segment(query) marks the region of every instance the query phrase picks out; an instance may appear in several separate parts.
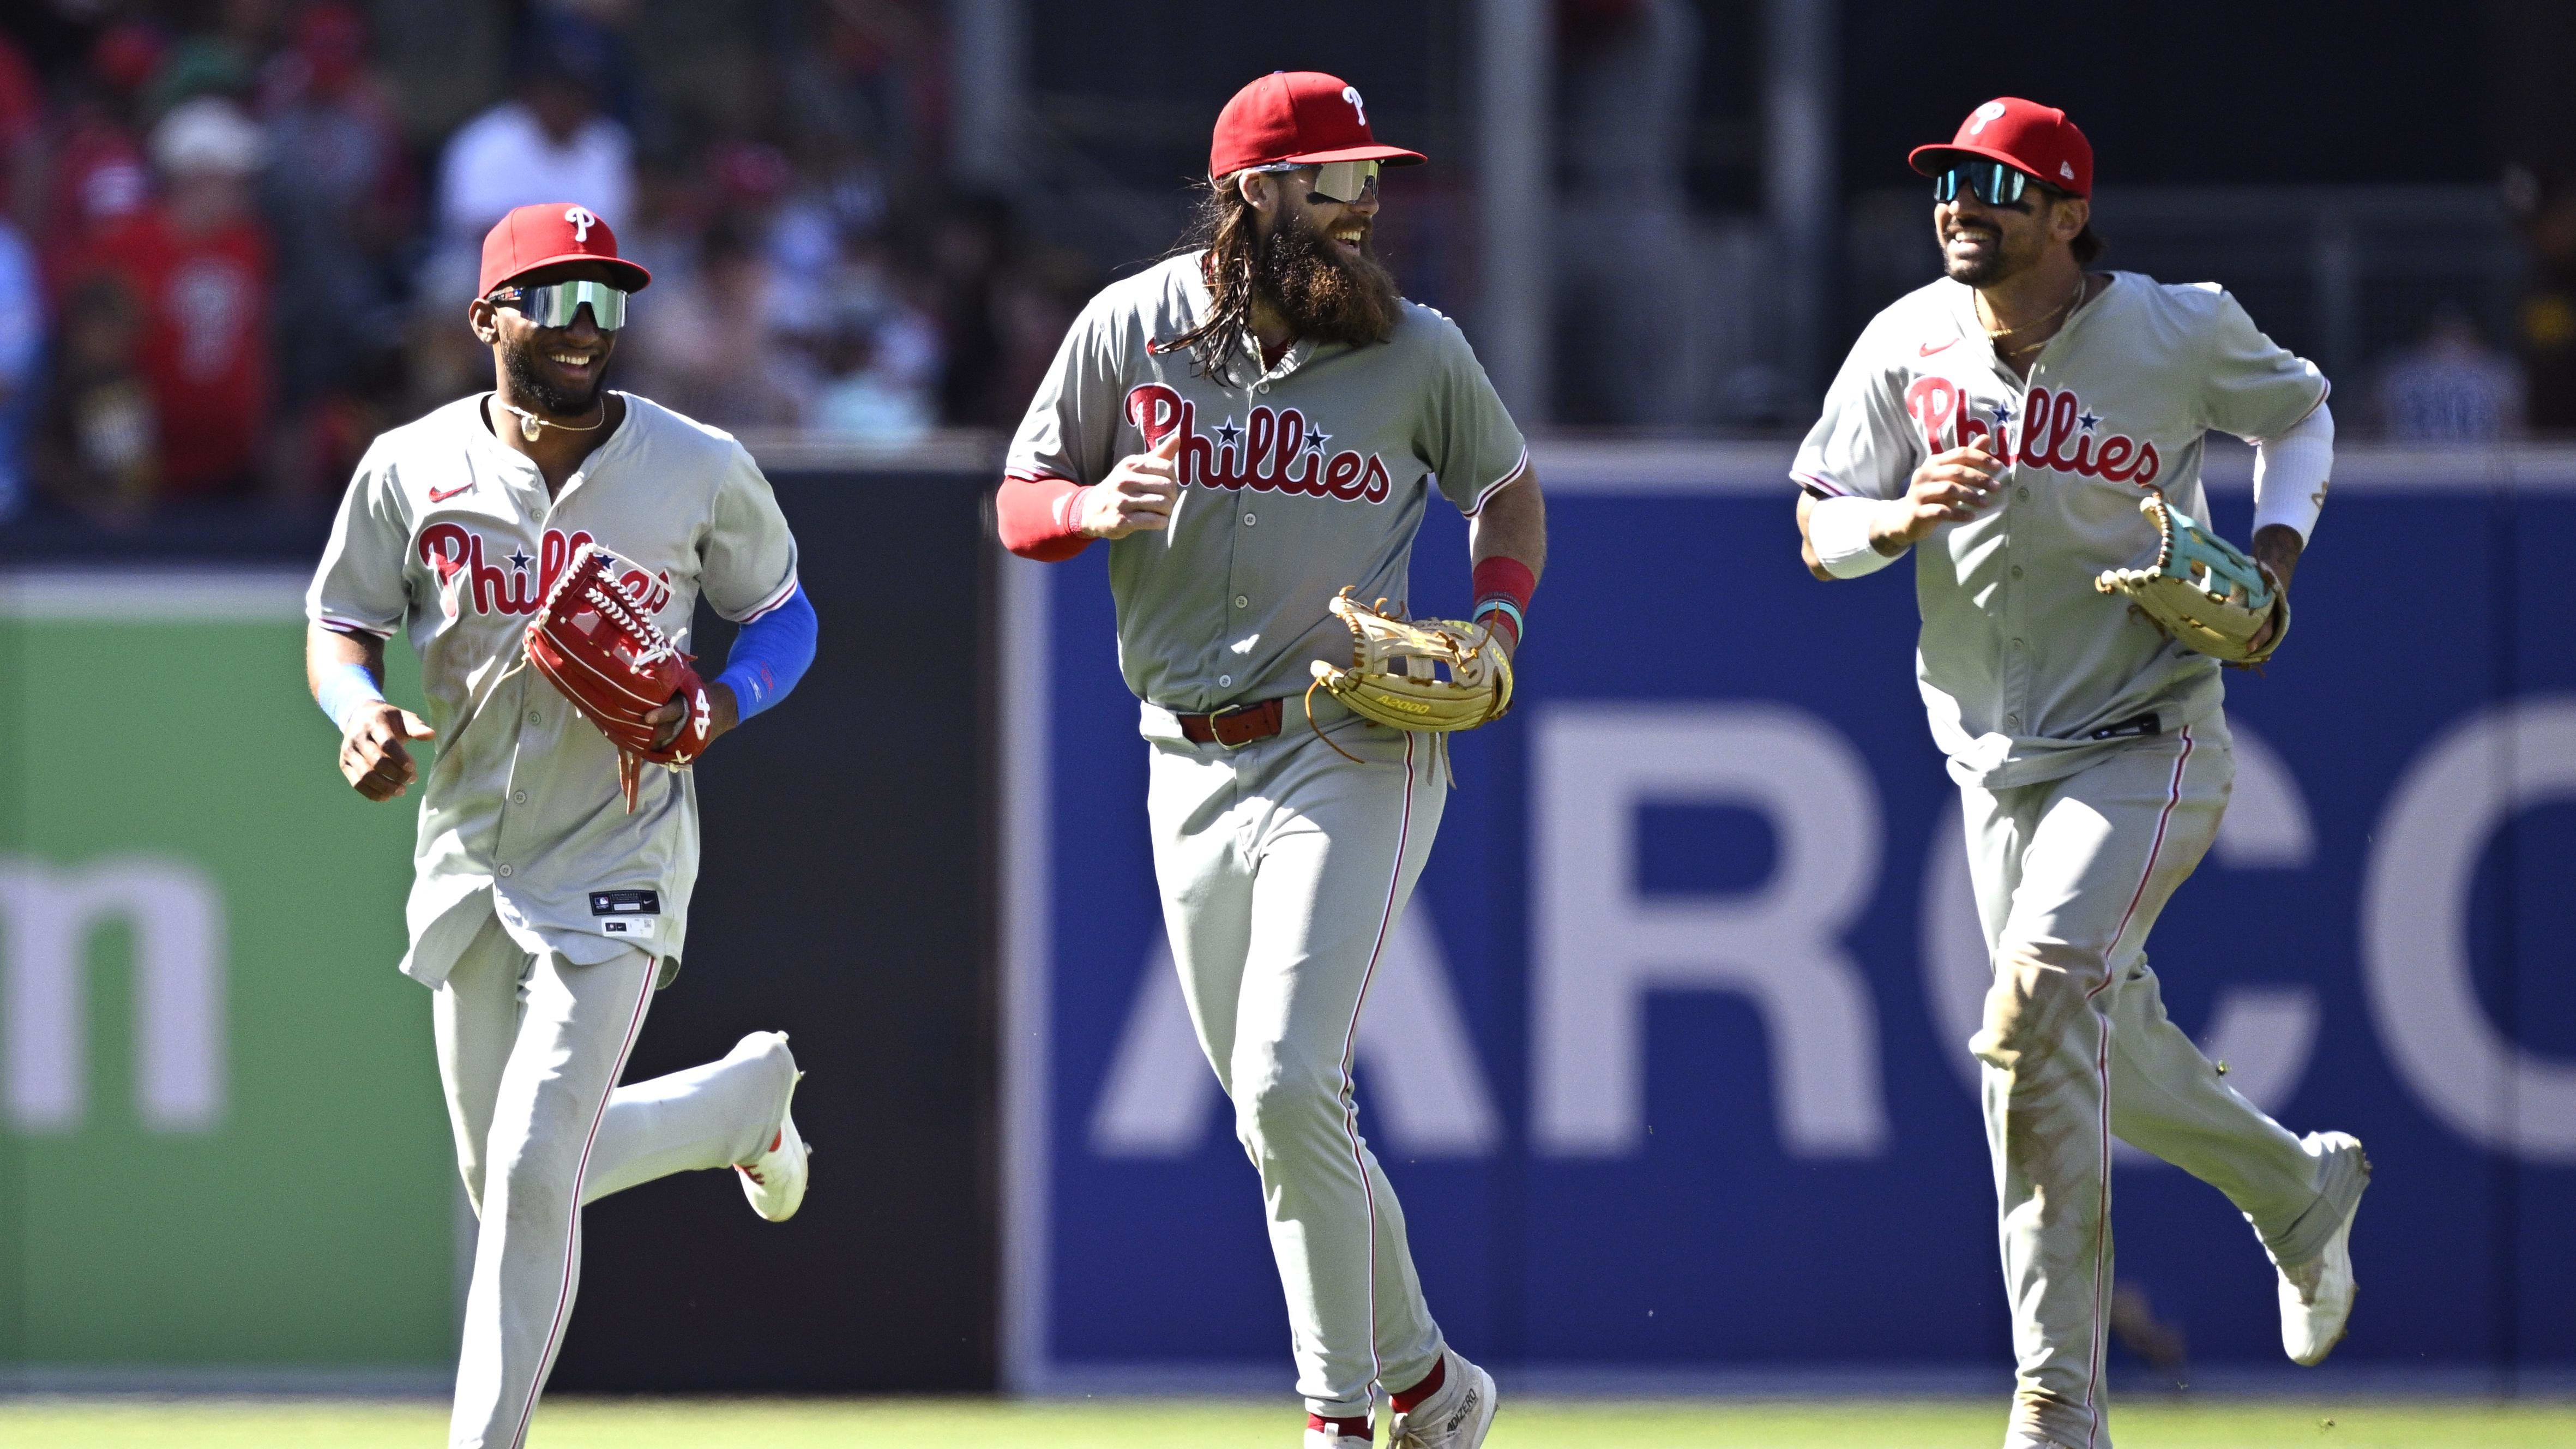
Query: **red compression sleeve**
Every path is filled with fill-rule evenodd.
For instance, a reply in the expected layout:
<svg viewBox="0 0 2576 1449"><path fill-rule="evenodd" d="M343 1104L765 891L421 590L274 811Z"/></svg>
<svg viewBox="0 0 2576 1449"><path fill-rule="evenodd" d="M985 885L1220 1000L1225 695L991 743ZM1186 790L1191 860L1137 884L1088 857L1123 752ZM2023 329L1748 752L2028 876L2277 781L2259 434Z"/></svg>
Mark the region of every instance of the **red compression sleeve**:
<svg viewBox="0 0 2576 1449"><path fill-rule="evenodd" d="M1091 540L1079 533L1073 521L1081 486L1065 478L1006 475L996 495L997 532L1003 545L1016 555L1042 562L1062 561L1077 556Z"/></svg>
<svg viewBox="0 0 2576 1449"><path fill-rule="evenodd" d="M1501 622L1496 627L1509 628L1515 647L1522 637L1524 617L1537 582L1535 574L1519 560L1494 555L1476 564L1471 575L1475 606L1472 617L1480 621L1489 613ZM1511 607L1486 609L1487 601L1502 601Z"/></svg>

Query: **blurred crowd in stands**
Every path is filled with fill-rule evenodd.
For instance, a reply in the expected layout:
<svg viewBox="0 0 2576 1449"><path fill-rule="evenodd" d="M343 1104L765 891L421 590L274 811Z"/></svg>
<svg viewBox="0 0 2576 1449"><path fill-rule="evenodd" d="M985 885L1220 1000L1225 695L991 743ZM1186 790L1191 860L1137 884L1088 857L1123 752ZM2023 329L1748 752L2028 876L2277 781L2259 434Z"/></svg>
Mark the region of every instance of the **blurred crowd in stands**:
<svg viewBox="0 0 2576 1449"><path fill-rule="evenodd" d="M329 507L375 433L491 383L491 362L463 326L482 232L514 204L576 200L604 218L657 280L634 307L612 380L729 430L795 429L896 446L945 428L1008 428L1080 304L1103 279L1095 261L1031 236L1003 198L958 193L944 183L946 43L941 0L12 0L0 5L0 522L31 517L117 528L197 513L267 509L308 519ZM2528 259L2515 336L2482 336L2468 309L2432 311L2417 345L2378 361L2345 425L2350 435L2449 443L2576 429L2576 186L2531 182L2513 197ZM1616 207L1607 181L1645 164L1633 125L1595 125L1587 95L1671 92L1652 60L1680 43L1648 26L1633 44L1567 85L1566 142L1583 199L1566 222L1570 278L1584 280L1583 255L1661 255L1671 205ZM1688 19L1687 5L1639 11Z"/></svg>
<svg viewBox="0 0 2576 1449"><path fill-rule="evenodd" d="M577 200L605 218L656 279L632 310L612 380L726 429L798 428L897 445L946 427L1006 427L1097 279L1083 260L1025 239L999 202L941 187L938 6L930 0L813 0L770 28L742 102L711 119L659 95L629 36L634 0L537 0L500 11L507 60L456 123L425 129L399 89L425 81L392 65L366 10L343 0L213 0L196 4L15 0L0 36L0 518L51 517L117 527L204 510L327 510L374 434L492 382L491 361L463 325L483 232L512 205ZM440 0L407 6L437 23Z"/></svg>

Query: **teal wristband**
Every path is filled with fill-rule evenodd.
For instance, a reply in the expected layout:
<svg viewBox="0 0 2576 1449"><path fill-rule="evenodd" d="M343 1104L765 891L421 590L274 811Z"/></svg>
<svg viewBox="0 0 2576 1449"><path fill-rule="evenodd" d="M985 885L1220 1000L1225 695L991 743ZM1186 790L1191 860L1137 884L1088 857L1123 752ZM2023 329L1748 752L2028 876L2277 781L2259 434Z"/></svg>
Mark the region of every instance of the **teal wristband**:
<svg viewBox="0 0 2576 1449"><path fill-rule="evenodd" d="M354 663L342 663L324 674L316 691L316 702L335 727L346 733L345 718L350 711L364 704L384 702L385 698L364 666Z"/></svg>
<svg viewBox="0 0 2576 1449"><path fill-rule="evenodd" d="M1478 622L1487 612L1502 612L1510 618L1516 639L1525 634L1525 619L1519 606L1507 598L1498 595L1489 597L1479 602L1472 613L1471 622Z"/></svg>

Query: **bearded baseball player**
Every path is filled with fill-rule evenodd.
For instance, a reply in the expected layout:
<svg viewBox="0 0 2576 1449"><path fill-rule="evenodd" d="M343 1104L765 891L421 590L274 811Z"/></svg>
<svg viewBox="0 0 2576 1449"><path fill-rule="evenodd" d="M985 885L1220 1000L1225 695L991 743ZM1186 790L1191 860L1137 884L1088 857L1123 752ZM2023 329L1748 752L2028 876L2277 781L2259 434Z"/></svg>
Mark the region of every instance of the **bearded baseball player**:
<svg viewBox="0 0 2576 1449"><path fill-rule="evenodd" d="M2109 1195L2114 1135L2219 1187L2252 1223L2277 1269L2283 1344L2297 1363L2319 1363L2343 1335L2355 1292L2347 1238L2370 1168L2356 1139L2337 1132L2295 1137L2241 1096L2166 1014L2143 945L2160 911L2214 840L2234 776L2220 662L2265 659L2289 626L2286 593L2324 498L2333 449L2326 380L2313 365L2271 342L2223 289L2086 270L2102 248L2089 226L2092 148L2062 111L2007 97L1978 106L1948 144L1917 148L1911 165L1935 180L1933 222L1947 274L1880 312L1852 349L1795 461L1805 561L1820 579L1854 579L1916 550L1920 689L1964 806L1966 843L1995 975L1976 1037L2019 1374L2007 1449L2097 1449L2108 1444L2102 1377L2112 1261ZM2199 468L2210 429L2256 443L2253 558L2208 534Z"/></svg>
<svg viewBox="0 0 2576 1449"><path fill-rule="evenodd" d="M694 778L681 767L710 741L787 695L812 658L817 623L797 583L795 543L761 472L734 439L633 395L603 390L603 376L645 268L620 258L610 225L580 205L557 203L515 209L489 232L467 325L494 354L496 387L380 436L358 466L308 597L308 672L315 697L340 730L340 770L369 801L423 787L403 971L433 989L434 1039L461 1171L481 1223L463 1329L450 1438L453 1449L518 1449L558 1349L576 1290L584 1203L676 1171L737 1166L754 1210L774 1221L794 1214L807 1186L807 1152L788 1111L799 1073L781 1032L752 1033L722 1060L639 1084L617 1085L655 992L679 968L699 847ZM685 662L689 626L699 596L742 627L723 675L700 682ZM430 719L396 708L381 695L385 641L400 630L419 656ZM440 741L424 782L410 744Z"/></svg>
<svg viewBox="0 0 2576 1449"><path fill-rule="evenodd" d="M1237 1135L1258 1171L1307 1414L1306 1449L1357 1449L1370 1443L1377 1395L1391 1399L1394 1443L1416 1449L1474 1449L1496 1411L1492 1377L1447 1346L1421 1295L1397 1198L1357 1127L1351 1048L1374 970L1427 857L1445 802L1445 729L1481 722L1508 704L1508 660L1544 559L1544 507L1523 439L1454 323L1402 297L1371 246L1381 168L1425 159L1374 139L1359 91L1330 75L1297 71L1261 77L1237 93L1217 118L1199 227L1180 253L1099 293L1074 324L1012 443L997 505L1002 541L1025 558L1060 561L1108 538L1122 665L1150 751L1148 814L1164 921L1199 1041L1234 1107ZM1359 688L1379 647L1402 630L1351 602L1409 598L1410 549L1434 489L1468 518L1476 592L1472 624L1437 620L1392 647L1443 650L1482 694L1467 714L1440 720L1447 684L1400 692L1431 667L1373 675L1390 705Z"/></svg>

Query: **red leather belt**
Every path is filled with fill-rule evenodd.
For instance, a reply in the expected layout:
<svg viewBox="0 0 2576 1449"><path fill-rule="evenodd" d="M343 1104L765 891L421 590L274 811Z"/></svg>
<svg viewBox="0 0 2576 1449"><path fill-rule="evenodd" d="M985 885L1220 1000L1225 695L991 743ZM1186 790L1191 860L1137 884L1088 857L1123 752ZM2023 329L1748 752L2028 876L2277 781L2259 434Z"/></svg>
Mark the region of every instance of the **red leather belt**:
<svg viewBox="0 0 2576 1449"><path fill-rule="evenodd" d="M1216 743L1232 749L1275 736L1282 730L1285 699L1275 698L1253 704L1231 706L1209 714L1175 714L1185 739L1197 744Z"/></svg>

